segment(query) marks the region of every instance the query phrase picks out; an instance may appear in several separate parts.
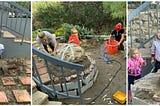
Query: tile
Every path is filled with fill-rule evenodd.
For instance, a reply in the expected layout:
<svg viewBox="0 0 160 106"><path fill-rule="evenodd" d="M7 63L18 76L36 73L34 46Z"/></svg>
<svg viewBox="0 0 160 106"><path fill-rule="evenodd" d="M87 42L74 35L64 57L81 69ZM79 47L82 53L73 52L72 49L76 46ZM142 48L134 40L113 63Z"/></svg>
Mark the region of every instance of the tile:
<svg viewBox="0 0 160 106"><path fill-rule="evenodd" d="M3 77L2 80L3 85L6 86L16 85L16 83L15 83L13 78L11 77Z"/></svg>
<svg viewBox="0 0 160 106"><path fill-rule="evenodd" d="M31 100L29 93L25 90L13 90L13 93L15 97L17 102L21 103L26 102L30 102Z"/></svg>
<svg viewBox="0 0 160 106"><path fill-rule="evenodd" d="M6 96L5 92L1 91L0 94L0 103L8 103L8 100Z"/></svg>
<svg viewBox="0 0 160 106"><path fill-rule="evenodd" d="M31 78L29 77L19 77L19 78L23 85L30 85L31 83Z"/></svg>

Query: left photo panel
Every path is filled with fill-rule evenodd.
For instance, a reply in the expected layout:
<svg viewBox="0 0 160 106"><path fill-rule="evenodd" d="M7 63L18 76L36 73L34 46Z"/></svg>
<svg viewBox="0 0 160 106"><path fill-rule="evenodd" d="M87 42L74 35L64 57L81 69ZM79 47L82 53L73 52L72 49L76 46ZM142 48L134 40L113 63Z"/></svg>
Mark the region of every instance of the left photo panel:
<svg viewBox="0 0 160 106"><path fill-rule="evenodd" d="M31 105L31 35L31 2L18 2L0 1L0 105Z"/></svg>

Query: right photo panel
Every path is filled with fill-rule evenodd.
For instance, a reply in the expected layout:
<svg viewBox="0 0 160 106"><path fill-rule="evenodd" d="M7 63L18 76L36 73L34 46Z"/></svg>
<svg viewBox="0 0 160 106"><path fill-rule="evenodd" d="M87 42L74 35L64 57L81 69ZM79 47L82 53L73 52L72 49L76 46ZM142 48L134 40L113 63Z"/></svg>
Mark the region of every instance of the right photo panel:
<svg viewBox="0 0 160 106"><path fill-rule="evenodd" d="M128 63L127 67L128 75L128 104L131 105L156 105L160 104L160 36L159 29L160 17L159 12L160 14L160 8L159 10L160 5L158 1L154 2L146 1L141 1L135 2L132 1L128 2L128 59L127 63Z"/></svg>

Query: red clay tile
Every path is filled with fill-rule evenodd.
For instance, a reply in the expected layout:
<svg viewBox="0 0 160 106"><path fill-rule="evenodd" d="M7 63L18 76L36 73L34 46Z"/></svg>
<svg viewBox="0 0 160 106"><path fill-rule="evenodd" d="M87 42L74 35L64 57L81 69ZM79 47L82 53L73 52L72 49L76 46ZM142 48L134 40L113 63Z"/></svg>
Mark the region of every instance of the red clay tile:
<svg viewBox="0 0 160 106"><path fill-rule="evenodd" d="M41 67L43 68L39 68L38 71L40 75L47 73L47 68L45 67Z"/></svg>
<svg viewBox="0 0 160 106"><path fill-rule="evenodd" d="M46 65L42 63L37 63L36 65L37 69L44 67L46 67Z"/></svg>
<svg viewBox="0 0 160 106"><path fill-rule="evenodd" d="M31 74L31 70L30 69L26 69L26 74Z"/></svg>
<svg viewBox="0 0 160 106"><path fill-rule="evenodd" d="M30 102L31 100L29 93L25 90L13 90L13 93L15 97L17 102L22 103L26 102Z"/></svg>
<svg viewBox="0 0 160 106"><path fill-rule="evenodd" d="M23 85L30 85L31 83L31 78L29 77L19 77L19 78Z"/></svg>
<svg viewBox="0 0 160 106"><path fill-rule="evenodd" d="M49 73L42 75L40 76L43 83L47 83L50 82L50 78L48 74Z"/></svg>
<svg viewBox="0 0 160 106"><path fill-rule="evenodd" d="M16 85L16 83L15 83L13 78L11 77L3 77L2 80L3 85L9 85L7 86Z"/></svg>
<svg viewBox="0 0 160 106"><path fill-rule="evenodd" d="M0 103L8 103L8 100L6 96L5 92L1 91L0 94Z"/></svg>

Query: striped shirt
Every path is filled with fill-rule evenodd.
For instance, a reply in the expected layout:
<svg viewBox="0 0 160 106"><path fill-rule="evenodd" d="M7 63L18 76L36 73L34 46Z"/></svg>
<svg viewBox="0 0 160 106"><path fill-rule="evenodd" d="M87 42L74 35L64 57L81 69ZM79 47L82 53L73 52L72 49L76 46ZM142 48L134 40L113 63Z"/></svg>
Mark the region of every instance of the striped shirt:
<svg viewBox="0 0 160 106"><path fill-rule="evenodd" d="M153 42L151 49L151 54L154 54L155 55L155 59L160 62L160 40L157 40Z"/></svg>

